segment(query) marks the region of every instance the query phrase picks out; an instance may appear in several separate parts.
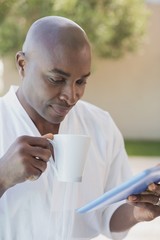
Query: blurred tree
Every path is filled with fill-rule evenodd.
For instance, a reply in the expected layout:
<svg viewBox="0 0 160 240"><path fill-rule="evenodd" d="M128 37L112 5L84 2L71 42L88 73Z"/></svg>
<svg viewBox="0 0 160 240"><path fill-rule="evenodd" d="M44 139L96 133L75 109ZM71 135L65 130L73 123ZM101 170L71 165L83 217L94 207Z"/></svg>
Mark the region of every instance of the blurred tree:
<svg viewBox="0 0 160 240"><path fill-rule="evenodd" d="M69 0L4 0L0 0L0 54L1 56L13 53L20 49L25 37L27 31L32 22L41 17L48 15L59 15L70 18L82 26L87 33L93 46L94 52L100 56L108 58L117 58L123 56L128 51L133 51L137 49L143 38L146 29L148 16L148 10L143 0Z"/></svg>

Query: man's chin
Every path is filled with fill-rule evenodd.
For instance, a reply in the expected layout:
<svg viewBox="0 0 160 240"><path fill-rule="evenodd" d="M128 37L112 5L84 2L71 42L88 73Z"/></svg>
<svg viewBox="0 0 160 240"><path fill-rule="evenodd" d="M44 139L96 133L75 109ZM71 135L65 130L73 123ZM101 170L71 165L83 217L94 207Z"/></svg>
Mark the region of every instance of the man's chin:
<svg viewBox="0 0 160 240"><path fill-rule="evenodd" d="M59 124L63 121L66 116L67 115L63 116L57 116L51 119L50 120L51 123L54 124Z"/></svg>

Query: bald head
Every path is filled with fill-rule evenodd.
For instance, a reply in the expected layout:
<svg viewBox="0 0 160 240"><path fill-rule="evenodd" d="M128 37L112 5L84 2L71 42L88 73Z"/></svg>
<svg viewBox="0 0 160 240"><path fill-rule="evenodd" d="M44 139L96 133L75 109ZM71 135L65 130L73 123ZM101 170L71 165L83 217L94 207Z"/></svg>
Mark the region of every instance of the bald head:
<svg viewBox="0 0 160 240"><path fill-rule="evenodd" d="M40 19L33 23L28 32L23 46L23 52L30 54L31 53L33 54L35 50L36 49L40 47L44 47L50 51L54 51L55 48L60 45L66 47L70 50L77 50L82 49L85 45L89 46L89 42L87 36L84 31L79 25L72 21L66 18L57 16L49 16Z"/></svg>
<svg viewBox="0 0 160 240"><path fill-rule="evenodd" d="M83 29L74 22L68 19L61 17L50 16L42 18L33 23L28 32L23 47L23 52L21 51L16 54L16 61L20 76L22 80L20 88L18 90L17 95L23 106L27 110L34 122L43 127L46 122L54 124L59 125L67 113L66 106L68 109L74 106L83 95L85 88L85 84L90 73L91 67L91 52L89 43L86 35Z"/></svg>

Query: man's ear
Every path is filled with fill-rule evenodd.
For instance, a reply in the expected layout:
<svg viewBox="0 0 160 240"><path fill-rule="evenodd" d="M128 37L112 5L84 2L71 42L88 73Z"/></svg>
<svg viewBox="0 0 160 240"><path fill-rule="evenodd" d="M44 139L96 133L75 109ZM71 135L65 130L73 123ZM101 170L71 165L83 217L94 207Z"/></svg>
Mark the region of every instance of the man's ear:
<svg viewBox="0 0 160 240"><path fill-rule="evenodd" d="M17 52L16 57L16 65L20 76L23 78L25 74L25 63L26 65L25 59L25 55L22 51L18 51L20 52Z"/></svg>

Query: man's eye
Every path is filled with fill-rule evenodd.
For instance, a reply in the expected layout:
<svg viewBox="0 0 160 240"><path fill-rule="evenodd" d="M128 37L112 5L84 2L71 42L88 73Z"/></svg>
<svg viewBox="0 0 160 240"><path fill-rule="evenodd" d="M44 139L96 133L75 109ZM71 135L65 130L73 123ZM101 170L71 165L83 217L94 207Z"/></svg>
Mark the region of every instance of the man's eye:
<svg viewBox="0 0 160 240"><path fill-rule="evenodd" d="M65 80L63 79L53 79L52 77L48 77L48 79L51 83L56 84L61 84L65 82Z"/></svg>
<svg viewBox="0 0 160 240"><path fill-rule="evenodd" d="M79 85L84 85L88 82L87 81L86 79L80 79L75 82Z"/></svg>

